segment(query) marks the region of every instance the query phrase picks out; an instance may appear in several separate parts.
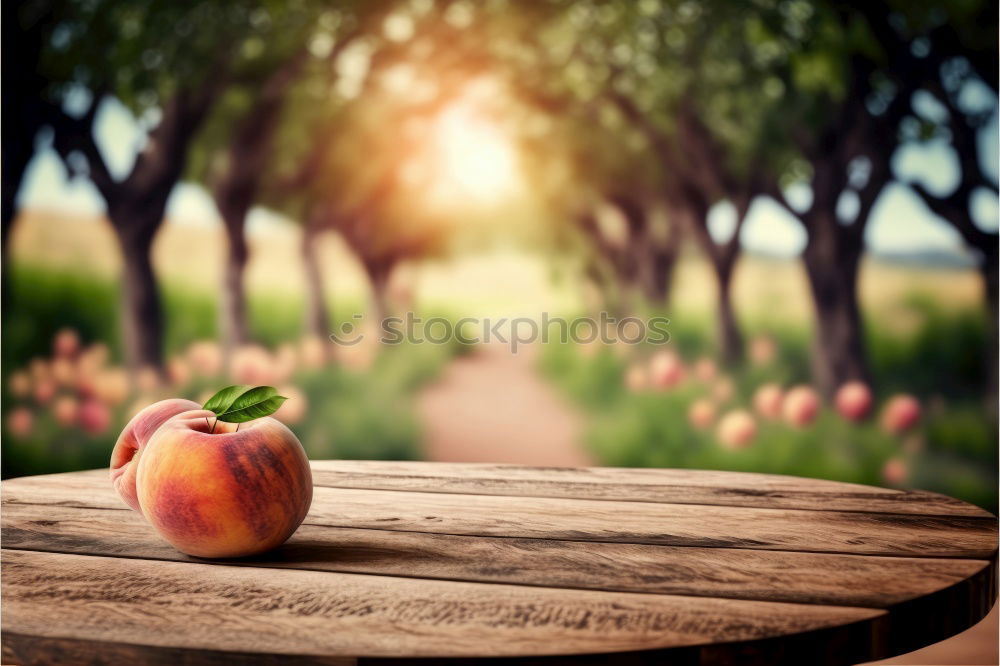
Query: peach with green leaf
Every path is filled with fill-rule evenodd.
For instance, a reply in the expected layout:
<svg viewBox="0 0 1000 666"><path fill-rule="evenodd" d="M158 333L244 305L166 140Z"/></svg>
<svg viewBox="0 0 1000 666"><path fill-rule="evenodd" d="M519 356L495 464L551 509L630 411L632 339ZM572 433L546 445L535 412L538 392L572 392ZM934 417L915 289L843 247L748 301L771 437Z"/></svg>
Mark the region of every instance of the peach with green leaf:
<svg viewBox="0 0 1000 666"><path fill-rule="evenodd" d="M146 446L156 431L169 419L184 412L200 409L199 405L193 401L182 399L168 399L151 404L137 412L126 425L119 436L112 453L110 467L112 484L123 500L133 509L141 513L136 487L136 475L140 458Z"/></svg>
<svg viewBox="0 0 1000 666"><path fill-rule="evenodd" d="M267 551L283 543L299 526L309 509L312 497L312 475L305 452L295 435L282 422L270 417L287 399L270 386L231 386L219 392L205 403L204 408L182 412L163 423L150 438L138 466L136 485L140 510L160 536L183 552L200 557L239 557Z"/></svg>

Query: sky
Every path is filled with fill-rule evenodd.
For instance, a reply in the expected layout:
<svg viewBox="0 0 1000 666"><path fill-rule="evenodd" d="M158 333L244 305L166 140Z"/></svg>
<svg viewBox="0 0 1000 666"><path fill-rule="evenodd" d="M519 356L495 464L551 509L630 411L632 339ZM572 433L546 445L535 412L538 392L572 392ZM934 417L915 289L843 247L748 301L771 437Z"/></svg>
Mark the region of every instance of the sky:
<svg viewBox="0 0 1000 666"><path fill-rule="evenodd" d="M929 212L919 198L903 184L892 184L885 189L876 204L866 232L868 248L882 254L932 251L961 251L963 244L956 232ZM44 136L40 136L35 156L29 165L19 195L19 203L23 208L62 211L89 216L102 214L105 210L103 202L94 187L84 178L68 179L61 162ZM806 236L801 224L775 201L761 197L753 203L741 234L741 244L749 251L780 256L796 256L804 247ZM113 175L120 178L128 172L145 137L143 126L121 103L109 99L101 105L96 122L95 137ZM959 175L957 160L945 141L902 146L894 157L893 166L898 179L905 181L918 180L933 192L946 193L955 186ZM208 192L198 184L181 183L175 189L168 203L167 218L172 224L219 225L219 215ZM996 197L983 190L973 199L972 213L974 221L983 228L997 230L1000 211ZM980 137L983 147L982 158L988 172L996 179L998 156L998 122L997 115ZM709 224L714 238L724 239L732 235L734 216L731 205L717 204L710 213ZM249 232L289 222L273 212L257 208L250 213L248 224ZM807 186L788 192L789 199L807 202L810 195Z"/></svg>

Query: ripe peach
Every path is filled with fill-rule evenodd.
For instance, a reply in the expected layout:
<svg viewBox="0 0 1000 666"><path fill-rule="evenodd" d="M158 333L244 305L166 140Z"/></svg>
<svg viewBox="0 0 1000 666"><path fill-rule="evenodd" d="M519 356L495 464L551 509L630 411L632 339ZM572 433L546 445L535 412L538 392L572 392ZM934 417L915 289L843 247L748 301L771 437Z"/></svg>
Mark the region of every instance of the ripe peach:
<svg viewBox="0 0 1000 666"><path fill-rule="evenodd" d="M17 407L9 412L7 416L7 425L11 433L19 437L25 437L31 434L34 422L33 413L28 409L24 407Z"/></svg>
<svg viewBox="0 0 1000 666"><path fill-rule="evenodd" d="M782 405L784 396L782 388L777 383L769 383L761 386L755 391L753 399L754 407L758 414L764 418L772 420L776 420L781 418L782 410Z"/></svg>
<svg viewBox="0 0 1000 666"><path fill-rule="evenodd" d="M716 377L717 371L717 367L714 361L710 358L706 357L701 357L696 363L694 369L694 374L697 380L704 383L709 383Z"/></svg>
<svg viewBox="0 0 1000 666"><path fill-rule="evenodd" d="M52 377L60 386L73 386L76 381L77 373L75 364L66 357L58 357L52 361L50 368Z"/></svg>
<svg viewBox="0 0 1000 666"><path fill-rule="evenodd" d="M273 380L273 374L271 370L271 357L265 348L255 345L245 345L236 349L232 355L230 373L235 381L240 384L251 385L263 385L270 384Z"/></svg>
<svg viewBox="0 0 1000 666"><path fill-rule="evenodd" d="M140 457L145 447L159 427L169 419L183 412L199 409L199 405L189 400L179 399L170 399L157 402L141 410L126 424L113 449L110 464L112 484L125 502L133 509L141 513L136 488L136 474Z"/></svg>
<svg viewBox="0 0 1000 666"><path fill-rule="evenodd" d="M81 347L79 335L76 331L70 328L63 328L58 331L53 339L53 352L56 357L70 358L76 356Z"/></svg>
<svg viewBox="0 0 1000 666"><path fill-rule="evenodd" d="M645 367L637 364L629 367L626 372L625 377L625 385L628 391L634 393L642 392L648 388L648 374Z"/></svg>
<svg viewBox="0 0 1000 666"><path fill-rule="evenodd" d="M52 400L56 392L57 387L54 381L48 378L44 378L36 381L33 394L35 401L39 404L46 404Z"/></svg>
<svg viewBox="0 0 1000 666"><path fill-rule="evenodd" d="M21 398L27 397L31 392L31 378L26 371L18 371L11 374L9 382L10 389L14 396Z"/></svg>
<svg viewBox="0 0 1000 666"><path fill-rule="evenodd" d="M110 353L108 346L101 342L97 342L85 348L78 358L78 365L91 373L95 372L101 368L107 363Z"/></svg>
<svg viewBox="0 0 1000 666"><path fill-rule="evenodd" d="M312 498L311 472L306 454L294 434L276 419L266 417L242 424L216 423L212 434L212 411L198 410L178 415L160 426L147 445L139 462L136 482L139 504L143 513L157 532L179 550L193 556L214 558L247 556L269 550L281 544L296 530L308 511Z"/></svg>
<svg viewBox="0 0 1000 666"><path fill-rule="evenodd" d="M58 423L64 427L71 426L76 422L79 410L79 404L76 398L72 396L64 395L57 398L53 404L52 410L54 417Z"/></svg>
<svg viewBox="0 0 1000 666"><path fill-rule="evenodd" d="M32 378L36 381L44 379L49 379L51 375L50 366L48 362L45 359L36 357L29 362L29 370Z"/></svg>
<svg viewBox="0 0 1000 666"><path fill-rule="evenodd" d="M91 435L99 435L104 433L110 425L111 421L111 414L109 408L103 403L95 399L89 399L80 406L78 413L79 424Z"/></svg>
<svg viewBox="0 0 1000 666"><path fill-rule="evenodd" d="M796 427L803 428L812 423L818 415L820 407L820 398L813 388L804 385L792 388L787 394L783 402L782 410L784 418L789 424Z"/></svg>
<svg viewBox="0 0 1000 666"><path fill-rule="evenodd" d="M716 409L714 403L707 399L698 399L691 404L688 411L688 417L689 421L694 428L703 430L709 428L714 420L716 413Z"/></svg>
<svg viewBox="0 0 1000 666"><path fill-rule="evenodd" d="M871 391L866 384L860 381L851 381L841 386L835 396L835 406L842 417L853 422L861 421L867 416L871 408L873 400Z"/></svg>
<svg viewBox="0 0 1000 666"><path fill-rule="evenodd" d="M222 353L218 344L210 340L200 340L192 343L187 350L187 357L191 367L194 372L203 376L214 376L219 374L222 369Z"/></svg>
<svg viewBox="0 0 1000 666"><path fill-rule="evenodd" d="M99 400L110 405L119 405L129 396L129 379L127 374L122 368L109 368L98 373L93 380L94 393Z"/></svg>
<svg viewBox="0 0 1000 666"><path fill-rule="evenodd" d="M160 386L161 382L161 378L159 372L153 367L146 366L139 369L135 379L135 384L139 391L147 394L156 392Z"/></svg>
<svg viewBox="0 0 1000 666"><path fill-rule="evenodd" d="M756 423L751 414L745 410L735 410L727 413L720 420L715 433L722 446L729 449L736 449L748 447L756 435Z"/></svg>
<svg viewBox="0 0 1000 666"><path fill-rule="evenodd" d="M912 395L900 394L890 398L883 409L881 417L882 428L890 434L899 434L913 427L920 420L921 414L920 403Z"/></svg>
<svg viewBox="0 0 1000 666"><path fill-rule="evenodd" d="M906 461L901 458L895 457L887 460L882 467L882 478L887 484L895 486L904 484L909 476L909 469Z"/></svg>
<svg viewBox="0 0 1000 666"><path fill-rule="evenodd" d="M662 390L674 388L684 380L686 373L683 363L675 353L668 351L660 351L652 357L649 368L650 382L654 388Z"/></svg>
<svg viewBox="0 0 1000 666"><path fill-rule="evenodd" d="M167 375L170 381L173 386L184 386L190 381L191 373L189 363L182 357L173 357L167 364Z"/></svg>

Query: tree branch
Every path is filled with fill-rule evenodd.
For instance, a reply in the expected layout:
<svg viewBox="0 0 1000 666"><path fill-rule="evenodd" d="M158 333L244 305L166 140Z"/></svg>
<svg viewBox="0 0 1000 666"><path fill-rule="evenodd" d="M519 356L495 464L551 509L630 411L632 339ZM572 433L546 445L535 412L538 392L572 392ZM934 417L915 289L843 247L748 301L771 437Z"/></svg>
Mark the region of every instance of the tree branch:
<svg viewBox="0 0 1000 666"><path fill-rule="evenodd" d="M77 118L71 116L55 103L46 104L46 117L54 132L53 147L60 156L67 171L72 176L84 176L90 179L106 201L116 199L121 186L113 177L94 138L94 121L99 106L105 95L103 91L95 91L92 95L90 105L83 115ZM81 154L87 164L87 173L82 172L72 163L72 154Z"/></svg>

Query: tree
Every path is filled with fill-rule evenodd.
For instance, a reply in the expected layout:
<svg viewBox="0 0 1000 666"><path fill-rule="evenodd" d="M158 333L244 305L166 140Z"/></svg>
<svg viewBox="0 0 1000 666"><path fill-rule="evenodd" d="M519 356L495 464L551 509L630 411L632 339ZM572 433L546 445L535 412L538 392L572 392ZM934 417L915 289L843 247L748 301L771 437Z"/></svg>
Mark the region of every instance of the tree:
<svg viewBox="0 0 1000 666"><path fill-rule="evenodd" d="M287 26L281 35L272 37L267 51L251 76L243 77L222 101L198 138L189 174L207 183L222 218L227 240L227 251L219 313L219 323L227 356L235 347L250 341L244 276L249 250L245 234L246 218L251 208L259 201L263 179L268 175L268 165L274 156L274 144L283 123L300 123L300 118L286 112L286 101L294 84L302 77L322 80L329 88L336 80L336 68L331 66L340 54L361 32L356 26L359 18L351 11L337 12L321 10L314 24L310 13L301 10L296 26ZM320 45L310 50L306 42Z"/></svg>
<svg viewBox="0 0 1000 666"><path fill-rule="evenodd" d="M2 243L4 250L4 264L6 269L10 235L15 215L15 202L25 170L34 153L39 130L45 125L48 109L45 103L45 93L48 83L39 70L44 50L52 38L61 3L21 1L5 3L2 28L3 34L2 90L4 102L2 122L4 139L0 148L2 175Z"/></svg>
<svg viewBox="0 0 1000 666"><path fill-rule="evenodd" d="M934 193L917 180L908 184L931 211L952 226L977 257L983 282L989 331L987 370L987 393L995 398L997 392L999 299L998 274L1000 270L997 233L976 225L971 213L972 199L980 190L997 197L997 181L984 168L980 135L996 116L997 70L997 7L995 3L974 3L944 7L938 13L918 7L873 2L856 5L883 47L892 79L899 88L918 89L938 102L937 114L920 107L910 98L909 115L901 119L898 131L910 142L946 137L957 156L960 169L958 184L950 193ZM990 90L989 95L969 95L978 85Z"/></svg>
<svg viewBox="0 0 1000 666"><path fill-rule="evenodd" d="M184 171L191 142L215 102L230 83L251 69L266 45L267 32L282 29L280 18L259 2L237 2L225 4L137 0L133 2L74 3L60 15L60 42L46 53L39 68L46 81L50 122L54 130L54 146L72 173L88 177L107 204L107 213L123 254L123 313L125 356L130 367L162 367L162 306L151 262L151 246L164 216L167 200ZM144 146L126 175L118 178L106 162L95 137L95 117L107 97L118 98L150 126ZM74 113L68 102L72 95L90 97L83 113Z"/></svg>

